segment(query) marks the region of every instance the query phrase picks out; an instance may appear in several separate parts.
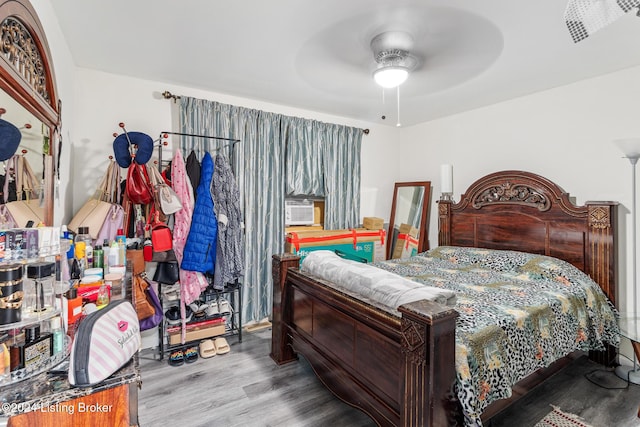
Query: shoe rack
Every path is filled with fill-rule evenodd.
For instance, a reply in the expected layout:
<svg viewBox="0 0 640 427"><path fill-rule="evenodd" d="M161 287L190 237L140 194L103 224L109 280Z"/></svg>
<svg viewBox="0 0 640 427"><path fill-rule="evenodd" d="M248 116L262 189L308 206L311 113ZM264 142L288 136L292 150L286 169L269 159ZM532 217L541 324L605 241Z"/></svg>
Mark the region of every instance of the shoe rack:
<svg viewBox="0 0 640 427"><path fill-rule="evenodd" d="M186 324L187 332L185 343L181 344L181 323L170 325L164 315L158 328L159 338L159 359L163 361L164 355L174 350L195 343L207 338L237 336L238 342L242 342L242 284L237 281L225 285L224 289L218 290L209 285L200 295L200 301L210 307L218 307L218 311L210 309L209 314L196 318L194 313ZM158 295L165 314L172 307L179 307L180 299L168 301L165 297L163 287L173 286L158 283ZM225 306L225 300L228 304L229 312L220 312L219 307Z"/></svg>

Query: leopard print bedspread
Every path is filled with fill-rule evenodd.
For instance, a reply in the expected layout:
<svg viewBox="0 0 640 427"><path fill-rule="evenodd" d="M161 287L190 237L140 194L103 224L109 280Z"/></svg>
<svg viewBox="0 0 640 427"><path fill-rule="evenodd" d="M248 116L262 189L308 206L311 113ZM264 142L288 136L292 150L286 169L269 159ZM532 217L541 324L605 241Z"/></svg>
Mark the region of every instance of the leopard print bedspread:
<svg viewBox="0 0 640 427"><path fill-rule="evenodd" d="M617 313L598 285L585 274L570 264L555 258L519 252L457 247L439 247L413 257L377 262L375 266L432 286L454 290L458 299L454 307L459 313L456 329L456 346L457 394L463 408L466 426L482 426L480 415L489 404L499 399L511 397L511 386L540 367L544 367L575 350L603 350L605 343L619 346L619 330L617 324Z"/></svg>

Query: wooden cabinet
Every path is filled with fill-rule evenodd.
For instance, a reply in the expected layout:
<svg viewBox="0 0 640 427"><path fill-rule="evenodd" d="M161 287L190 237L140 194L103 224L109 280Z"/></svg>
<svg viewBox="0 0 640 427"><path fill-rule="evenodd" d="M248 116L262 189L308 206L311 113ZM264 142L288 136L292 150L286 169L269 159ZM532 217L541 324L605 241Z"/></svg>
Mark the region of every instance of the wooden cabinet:
<svg viewBox="0 0 640 427"><path fill-rule="evenodd" d="M113 426L137 426L137 383L125 384L84 396L46 406L39 410L24 413L10 418L8 423L8 427L31 427L36 426L40 427Z"/></svg>

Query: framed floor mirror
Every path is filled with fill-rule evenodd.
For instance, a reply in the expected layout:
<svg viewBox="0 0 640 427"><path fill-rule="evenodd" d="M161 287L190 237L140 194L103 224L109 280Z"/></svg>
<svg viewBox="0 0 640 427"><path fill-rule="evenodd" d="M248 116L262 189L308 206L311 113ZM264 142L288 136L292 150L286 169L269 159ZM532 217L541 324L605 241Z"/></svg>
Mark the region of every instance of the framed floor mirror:
<svg viewBox="0 0 640 427"><path fill-rule="evenodd" d="M387 259L406 257L429 249L427 224L429 223L429 211L431 187L431 181L417 181L413 182L395 182L389 226L387 244Z"/></svg>

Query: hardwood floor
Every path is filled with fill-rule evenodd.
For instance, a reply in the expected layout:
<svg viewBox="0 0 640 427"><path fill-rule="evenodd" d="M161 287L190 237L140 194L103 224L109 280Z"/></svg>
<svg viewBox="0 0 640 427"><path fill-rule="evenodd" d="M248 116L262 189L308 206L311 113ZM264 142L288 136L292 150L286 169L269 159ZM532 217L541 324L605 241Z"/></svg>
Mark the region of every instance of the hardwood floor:
<svg viewBox="0 0 640 427"><path fill-rule="evenodd" d="M317 379L307 362L302 358L297 362L278 367L269 356L271 330L263 330L252 333L244 333L242 343L230 337L231 352L175 367L154 359L149 349L141 354L142 388L139 393L139 419L141 427L152 427L176 423L181 426L214 426L218 427L247 426L265 427L270 426L330 426L335 427L376 426L369 417L334 397ZM594 427L640 427L640 419L636 418L640 397L640 386L633 385L619 390L608 390L591 383L584 375L590 373L593 380L609 387L625 387L626 383L584 357L578 360L510 408L497 416L489 423L488 427L522 427L533 426L551 410L552 404L564 411L580 415Z"/></svg>

